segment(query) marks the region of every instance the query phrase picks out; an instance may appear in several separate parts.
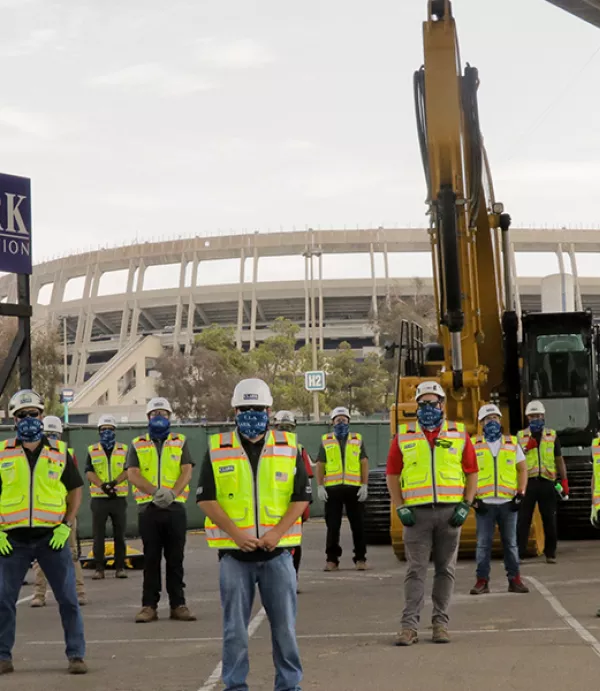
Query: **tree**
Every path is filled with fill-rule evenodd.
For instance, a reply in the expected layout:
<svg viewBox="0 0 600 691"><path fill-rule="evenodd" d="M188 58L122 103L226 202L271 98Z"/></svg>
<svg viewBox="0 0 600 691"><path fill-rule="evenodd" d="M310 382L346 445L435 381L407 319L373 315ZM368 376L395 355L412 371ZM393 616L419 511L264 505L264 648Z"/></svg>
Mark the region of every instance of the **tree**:
<svg viewBox="0 0 600 691"><path fill-rule="evenodd" d="M425 293L422 279L416 277L413 281L413 290L411 295L402 297L398 295L392 295L389 302L381 307L377 316L372 323L381 343L390 342L397 342L400 337L401 325L403 320L416 323L423 328L425 342L437 340L437 313L433 296Z"/></svg>

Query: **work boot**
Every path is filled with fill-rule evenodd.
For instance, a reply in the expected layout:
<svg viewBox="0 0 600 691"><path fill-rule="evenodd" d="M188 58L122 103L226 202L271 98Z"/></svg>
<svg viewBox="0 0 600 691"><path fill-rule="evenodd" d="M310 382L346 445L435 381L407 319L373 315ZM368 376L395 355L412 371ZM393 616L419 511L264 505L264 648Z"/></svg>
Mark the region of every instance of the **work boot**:
<svg viewBox="0 0 600 691"><path fill-rule="evenodd" d="M412 629L404 628L396 635L395 644L397 646L409 646L418 642L418 634L416 630Z"/></svg>
<svg viewBox="0 0 600 691"><path fill-rule="evenodd" d="M355 563L355 569L359 571L365 571L368 569L367 564L365 560L360 560Z"/></svg>
<svg viewBox="0 0 600 691"><path fill-rule="evenodd" d="M92 577L92 580L100 580L105 578L105 574L103 570L99 570L97 569L94 573Z"/></svg>
<svg viewBox="0 0 600 691"><path fill-rule="evenodd" d="M78 602L80 606L84 606L88 604L87 596L83 593L79 593L77 597L78 597Z"/></svg>
<svg viewBox="0 0 600 691"><path fill-rule="evenodd" d="M551 564L556 564L557 562L557 561L556 557L551 557L547 556L546 559L546 563Z"/></svg>
<svg viewBox="0 0 600 691"><path fill-rule="evenodd" d="M127 579L128 575L125 569L121 568L122 569L117 569L115 574L115 578L120 579Z"/></svg>
<svg viewBox="0 0 600 691"><path fill-rule="evenodd" d="M46 604L45 598L41 595L35 595L30 604L31 608L39 608L45 606Z"/></svg>
<svg viewBox="0 0 600 691"><path fill-rule="evenodd" d="M508 592L517 593L530 593L529 589L522 581L520 575L517 575L514 579L509 579Z"/></svg>
<svg viewBox="0 0 600 691"><path fill-rule="evenodd" d="M474 595L485 594L490 593L489 585L487 579L478 578L474 587L470 589L470 594Z"/></svg>
<svg viewBox="0 0 600 691"><path fill-rule="evenodd" d="M158 619L157 611L155 607L143 606L139 613L136 615L135 622L138 623L146 623L154 621Z"/></svg>
<svg viewBox="0 0 600 691"><path fill-rule="evenodd" d="M68 669L68 673L76 675L86 674L88 670L87 666L84 660L80 658L73 658L69 660Z"/></svg>
<svg viewBox="0 0 600 691"><path fill-rule="evenodd" d="M191 613L186 605L182 605L171 609L170 619L182 621L196 621L197 617Z"/></svg>
<svg viewBox="0 0 600 691"><path fill-rule="evenodd" d="M329 572L335 571L339 570L339 564L338 564L334 562L327 561L325 566L324 571Z"/></svg>
<svg viewBox="0 0 600 691"><path fill-rule="evenodd" d="M14 669L13 664L11 660L0 660L0 675L14 672Z"/></svg>
<svg viewBox="0 0 600 691"><path fill-rule="evenodd" d="M432 641L435 643L449 643L450 639L448 631L446 627L442 624L433 624L433 628Z"/></svg>

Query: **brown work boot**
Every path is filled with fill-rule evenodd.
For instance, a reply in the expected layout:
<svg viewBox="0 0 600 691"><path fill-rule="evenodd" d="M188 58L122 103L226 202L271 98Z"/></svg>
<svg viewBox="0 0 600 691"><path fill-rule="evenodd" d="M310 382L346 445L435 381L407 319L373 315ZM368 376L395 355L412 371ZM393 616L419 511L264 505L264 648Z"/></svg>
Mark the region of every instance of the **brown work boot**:
<svg viewBox="0 0 600 691"><path fill-rule="evenodd" d="M117 569L115 574L115 578L120 579L127 579L128 575L125 569Z"/></svg>
<svg viewBox="0 0 600 691"><path fill-rule="evenodd" d="M43 607L47 604L44 597L40 595L35 595L30 604L31 608L38 608Z"/></svg>
<svg viewBox="0 0 600 691"><path fill-rule="evenodd" d="M487 579L478 578L475 585L470 589L470 594L474 595L485 594L490 593L489 585Z"/></svg>
<svg viewBox="0 0 600 691"><path fill-rule="evenodd" d="M361 561L357 561L355 564L355 569L359 571L365 571L368 569L366 561L362 560Z"/></svg>
<svg viewBox="0 0 600 691"><path fill-rule="evenodd" d="M103 570L96 570L92 576L92 580L100 580L105 578L105 574Z"/></svg>
<svg viewBox="0 0 600 691"><path fill-rule="evenodd" d="M73 658L69 660L68 669L68 673L76 675L86 674L88 670L87 666L84 660L80 658Z"/></svg>
<svg viewBox="0 0 600 691"><path fill-rule="evenodd" d="M14 672L14 668L13 664L11 660L0 660L0 675L5 674L12 673Z"/></svg>
<svg viewBox="0 0 600 691"><path fill-rule="evenodd" d="M416 630L412 629L404 628L396 635L395 642L395 646L409 646L414 644L418 642L418 634Z"/></svg>
<svg viewBox="0 0 600 691"><path fill-rule="evenodd" d="M448 631L446 627L442 624L433 624L433 628L432 641L435 643L449 643L450 639Z"/></svg>
<svg viewBox="0 0 600 691"><path fill-rule="evenodd" d="M339 564L332 562L328 561L325 566L324 571L329 572L335 571L339 570Z"/></svg>
<svg viewBox="0 0 600 691"><path fill-rule="evenodd" d="M191 613L186 605L181 605L177 607L172 609L171 608L170 619L182 621L196 621L197 617Z"/></svg>
<svg viewBox="0 0 600 691"><path fill-rule="evenodd" d="M514 579L509 579L508 592L517 593L530 593L529 589L522 581L520 575L517 575Z"/></svg>
<svg viewBox="0 0 600 691"><path fill-rule="evenodd" d="M146 623L154 621L158 619L157 611L155 607L143 606L139 613L136 615L135 622L138 623Z"/></svg>

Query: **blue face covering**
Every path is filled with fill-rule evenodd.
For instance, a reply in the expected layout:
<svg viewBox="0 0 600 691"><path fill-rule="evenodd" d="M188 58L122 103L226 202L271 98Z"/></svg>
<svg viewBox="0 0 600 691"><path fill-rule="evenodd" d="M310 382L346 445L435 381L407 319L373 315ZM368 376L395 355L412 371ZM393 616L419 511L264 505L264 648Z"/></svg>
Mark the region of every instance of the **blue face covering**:
<svg viewBox="0 0 600 691"><path fill-rule="evenodd" d="M236 416L236 421L238 429L241 435L249 439L253 439L264 433L267 429L269 417L267 411L259 411L250 410L239 412Z"/></svg>
<svg viewBox="0 0 600 691"><path fill-rule="evenodd" d="M483 427L483 433L486 440L490 442L494 442L500 439L502 435L501 425L498 421L492 420L486 423Z"/></svg>
<svg viewBox="0 0 600 691"><path fill-rule="evenodd" d="M27 417L18 421L17 428L17 438L23 442L36 442L41 440L43 433L43 424L40 418L35 418Z"/></svg>
<svg viewBox="0 0 600 691"><path fill-rule="evenodd" d="M349 432L349 424L346 422L338 422L333 428L335 436L342 439L347 437Z"/></svg>
<svg viewBox="0 0 600 691"><path fill-rule="evenodd" d="M170 420L163 416L156 416L151 418L148 423L148 429L151 439L163 441L168 437L170 430Z"/></svg>
<svg viewBox="0 0 600 691"><path fill-rule="evenodd" d="M542 432L544 428L545 424L545 419L541 418L542 419L534 419L530 421L529 427L531 432L535 434L535 433Z"/></svg>
<svg viewBox="0 0 600 691"><path fill-rule="evenodd" d="M115 445L116 435L115 430L111 429L105 429L101 430L99 434L101 446L107 450L112 450Z"/></svg>
<svg viewBox="0 0 600 691"><path fill-rule="evenodd" d="M52 432L48 432L50 433L46 433L46 435L47 439L52 440L58 440L59 438L59 437L58 433Z"/></svg>
<svg viewBox="0 0 600 691"><path fill-rule="evenodd" d="M417 409L417 418L420 426L425 429L430 430L436 429L442 421L443 417L443 413L441 409L432 405L426 405Z"/></svg>

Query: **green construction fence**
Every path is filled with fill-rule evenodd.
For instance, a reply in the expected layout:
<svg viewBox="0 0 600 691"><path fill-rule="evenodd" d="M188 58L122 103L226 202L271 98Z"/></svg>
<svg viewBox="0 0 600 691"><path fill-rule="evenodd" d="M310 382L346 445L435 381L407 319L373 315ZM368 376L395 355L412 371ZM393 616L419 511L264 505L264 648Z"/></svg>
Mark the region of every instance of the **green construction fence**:
<svg viewBox="0 0 600 691"><path fill-rule="evenodd" d="M211 425L189 424L191 425L174 425L171 430L185 435L188 441L191 454L195 464L193 476L190 486L190 495L186 505L188 517L188 525L191 530L204 528L204 515L195 504L195 495L200 468L208 447L209 435L233 429L231 424ZM377 421L353 424L350 430L362 434L371 467L385 463L390 443L390 423ZM94 426L74 426L66 428L63 438L74 451L83 476L84 465L87 455L87 448L98 441L98 432ZM327 424L305 423L298 423L297 430L299 441L304 445L313 459L316 457L322 435L331 430ZM89 539L92 535L89 483L84 476L84 496L78 519L78 532L81 539ZM120 425L117 434L118 441L128 444L136 437L147 432L146 425ZM127 536L133 537L138 535L137 518L137 511L131 491L128 498L129 509L128 513ZM314 492L313 502L311 506L311 517L323 517L323 506ZM5 439L14 435L12 428L2 427L0 431L0 439ZM107 535L111 536L110 520L107 529Z"/></svg>

